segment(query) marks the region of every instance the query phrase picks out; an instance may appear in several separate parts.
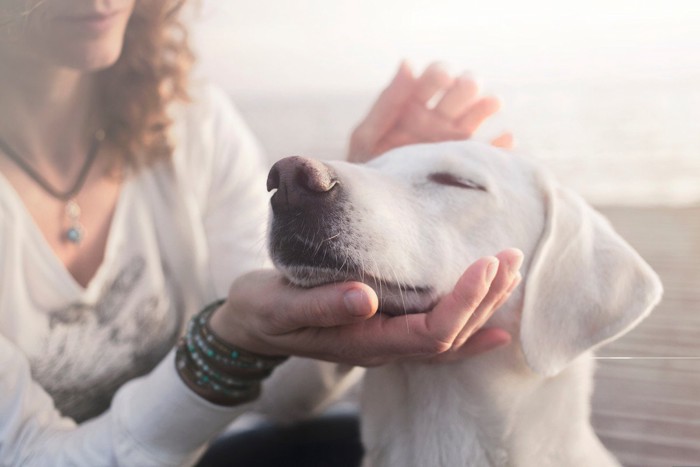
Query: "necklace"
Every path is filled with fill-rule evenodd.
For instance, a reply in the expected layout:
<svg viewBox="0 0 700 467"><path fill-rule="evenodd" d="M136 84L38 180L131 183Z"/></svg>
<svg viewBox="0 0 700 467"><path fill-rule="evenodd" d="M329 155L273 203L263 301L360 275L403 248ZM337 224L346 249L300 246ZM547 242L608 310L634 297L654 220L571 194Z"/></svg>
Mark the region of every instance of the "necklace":
<svg viewBox="0 0 700 467"><path fill-rule="evenodd" d="M80 221L81 210L75 198L75 197L83 187L91 166L95 159L101 144L105 137L105 132L101 129L95 132L92 142L84 162L75 181L68 190L62 191L54 187L42 176L24 159L17 154L4 140L0 139L0 150L9 158L45 191L54 198L66 203L65 208L65 213L68 220L68 227L63 234L63 239L69 242L77 245L81 242L84 236L84 229Z"/></svg>

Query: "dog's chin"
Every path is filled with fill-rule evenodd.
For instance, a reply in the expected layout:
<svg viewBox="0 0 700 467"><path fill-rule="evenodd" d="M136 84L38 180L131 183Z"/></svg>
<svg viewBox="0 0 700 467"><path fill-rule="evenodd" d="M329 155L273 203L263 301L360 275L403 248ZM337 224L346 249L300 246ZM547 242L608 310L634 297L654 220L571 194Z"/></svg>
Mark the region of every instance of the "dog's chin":
<svg viewBox="0 0 700 467"><path fill-rule="evenodd" d="M319 266L301 265L287 265L277 264L278 269L282 272L290 283L298 287L309 288L330 283L354 281L362 282L373 288L377 294L379 301L379 313L391 316L419 313L428 311L434 307L438 299L437 295L432 287L400 284L359 271L354 272Z"/></svg>

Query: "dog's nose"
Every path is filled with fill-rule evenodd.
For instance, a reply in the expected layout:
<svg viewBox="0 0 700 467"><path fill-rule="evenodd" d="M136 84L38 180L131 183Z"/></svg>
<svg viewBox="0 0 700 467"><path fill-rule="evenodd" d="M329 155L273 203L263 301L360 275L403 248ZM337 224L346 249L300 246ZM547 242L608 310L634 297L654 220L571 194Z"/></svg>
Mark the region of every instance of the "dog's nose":
<svg viewBox="0 0 700 467"><path fill-rule="evenodd" d="M298 156L292 156L280 160L273 165L268 175L267 184L268 191L278 189L271 199L273 211L293 209L303 209L311 207L316 207L329 202L337 192L336 188L338 182L332 169L319 161Z"/></svg>

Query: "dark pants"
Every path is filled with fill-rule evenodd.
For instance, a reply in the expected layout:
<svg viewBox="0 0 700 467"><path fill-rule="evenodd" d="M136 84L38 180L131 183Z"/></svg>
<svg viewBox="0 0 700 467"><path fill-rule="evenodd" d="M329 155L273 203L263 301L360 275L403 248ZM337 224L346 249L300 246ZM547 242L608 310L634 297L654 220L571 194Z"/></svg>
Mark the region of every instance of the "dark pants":
<svg viewBox="0 0 700 467"><path fill-rule="evenodd" d="M360 440L358 418L351 415L334 415L321 417L288 426L267 426L221 438L214 443L199 461L198 467L311 467L359 467L363 452Z"/></svg>

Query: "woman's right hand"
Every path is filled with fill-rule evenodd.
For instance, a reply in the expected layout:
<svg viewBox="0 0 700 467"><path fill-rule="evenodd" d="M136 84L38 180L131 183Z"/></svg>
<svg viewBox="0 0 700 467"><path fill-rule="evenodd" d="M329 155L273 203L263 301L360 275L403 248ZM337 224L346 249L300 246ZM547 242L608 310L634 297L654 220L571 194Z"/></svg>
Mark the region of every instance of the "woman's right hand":
<svg viewBox="0 0 700 467"><path fill-rule="evenodd" d="M377 99L367 115L357 126L351 135L348 156L350 162L365 162L391 149L411 144L469 139L481 125L501 108L500 100L492 96L483 96L476 81L467 75L455 77L448 73L442 65L436 62L427 67L420 76L415 76L407 63L402 62L395 76ZM513 147L513 134L504 133L491 141L492 145L509 149ZM429 105L436 97L440 99L433 105Z"/></svg>
<svg viewBox="0 0 700 467"><path fill-rule="evenodd" d="M362 366L375 366L402 359L455 360L491 349L509 342L511 337L504 330L496 328L480 329L483 325L519 282L519 270L523 253L510 248L493 257L481 258L466 270L451 293L442 298L433 309L425 313L388 317L377 314L378 298L368 285L357 282L335 283L308 289L290 286L279 272L272 270L255 271L238 278L231 287L227 300L213 315L209 324L218 336L236 346L264 355L292 355Z"/></svg>

